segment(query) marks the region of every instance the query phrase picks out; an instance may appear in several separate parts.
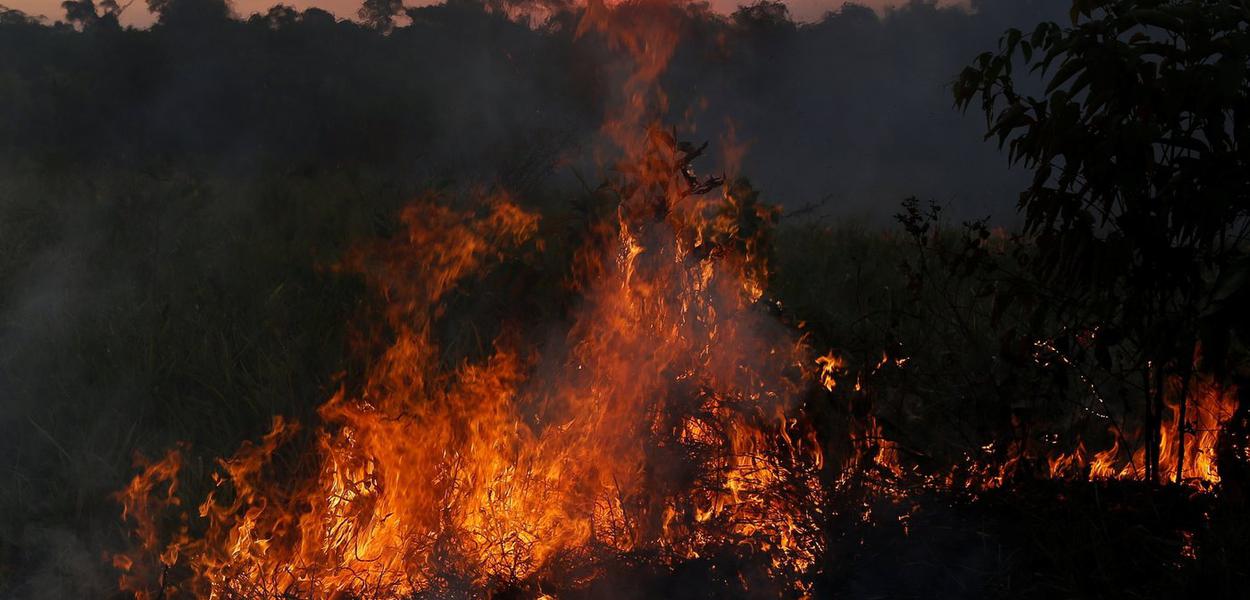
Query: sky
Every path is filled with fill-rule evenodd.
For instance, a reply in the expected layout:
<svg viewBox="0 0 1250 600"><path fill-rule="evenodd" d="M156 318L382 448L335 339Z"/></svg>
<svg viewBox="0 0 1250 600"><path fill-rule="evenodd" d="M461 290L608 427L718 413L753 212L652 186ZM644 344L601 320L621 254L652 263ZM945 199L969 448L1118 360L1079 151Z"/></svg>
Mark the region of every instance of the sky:
<svg viewBox="0 0 1250 600"><path fill-rule="evenodd" d="M354 18L362 0L231 0L235 15L244 16L263 11L276 4L285 4L300 10L316 7L326 10L341 18ZM60 8L61 0L0 0L0 5L19 10L33 16L45 16L51 22L63 17L64 11ZM840 7L846 0L787 0L792 17L801 21L817 20L826 12ZM145 0L135 0L123 15L122 22L127 25L146 26L154 20L147 10ZM711 5L724 12L732 12L739 4L747 4L750 0L710 0ZM858 4L867 5L879 10L907 0L856 0ZM410 5L432 3L428 1L413 2L409 0L404 3ZM939 4L955 3L951 0L943 0ZM119 0L120 5L130 0Z"/></svg>

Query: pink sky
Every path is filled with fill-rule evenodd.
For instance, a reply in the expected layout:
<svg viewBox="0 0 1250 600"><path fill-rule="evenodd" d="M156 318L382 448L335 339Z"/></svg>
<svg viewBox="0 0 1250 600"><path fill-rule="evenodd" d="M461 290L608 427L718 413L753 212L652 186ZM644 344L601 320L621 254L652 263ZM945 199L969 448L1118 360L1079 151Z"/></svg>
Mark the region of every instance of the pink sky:
<svg viewBox="0 0 1250 600"><path fill-rule="evenodd" d="M361 4L361 0L232 0L233 9L237 15L244 16L263 11L276 4L286 4L301 10L315 6L331 12L341 18L352 18ZM0 0L0 5L19 10L35 16L42 15L53 21L62 18L64 13L60 6L61 0ZM785 0L792 15L798 20L815 20L827 11L841 6L846 0ZM151 23L153 17L147 12L145 0L136 0L123 15L122 23L143 26ZM732 11L738 4L747 4L750 0L710 0L713 6L725 12ZM906 0L858 0L858 3L878 8L900 3ZM405 5L432 3L427 0L406 0ZM128 0L118 0L121 5Z"/></svg>

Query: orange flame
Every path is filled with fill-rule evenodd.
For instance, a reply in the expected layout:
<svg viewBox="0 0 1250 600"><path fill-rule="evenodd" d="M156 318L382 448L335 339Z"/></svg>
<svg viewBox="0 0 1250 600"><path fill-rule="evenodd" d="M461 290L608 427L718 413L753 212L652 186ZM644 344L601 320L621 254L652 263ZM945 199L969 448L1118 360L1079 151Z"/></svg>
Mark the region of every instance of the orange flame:
<svg viewBox="0 0 1250 600"><path fill-rule="evenodd" d="M376 339L394 340L371 362L360 390L342 390L318 410L323 423L307 441L280 418L267 436L220 462L216 488L197 508L203 534L179 537L162 547L153 514L176 503L174 489L156 495L155 485L176 480L178 455L137 475L124 497L141 547L116 559L124 567L159 549L162 564L187 570L182 590L203 598L390 598L511 588L570 565L593 570L597 557L644 550L671 562L749 547L767 559L766 572L800 592L821 551L822 453L814 432L798 414L809 384L806 348L756 306L767 283L766 258L754 252L760 245L738 225L743 218L769 223L775 212L699 182L688 165L695 154L650 120L666 104L655 83L678 40L672 23L661 20L671 3L632 3L628 12L591 4L581 29L602 31L634 57L638 68L625 85L626 104L604 130L622 147L620 203L612 237L579 250L573 266L582 298L560 342L531 341L504 326L488 356L447 366L438 333L452 292L484 275L500 257L535 241L539 220L502 193L483 200L481 209L457 211L429 198L404 209L402 235L349 254L340 269L360 274L387 303ZM155 579L129 573L121 586L148 598Z"/></svg>
<svg viewBox="0 0 1250 600"><path fill-rule="evenodd" d="M697 258L691 245L699 214L675 209L660 224L623 221L603 279L593 283L560 351L543 351L502 335L490 357L449 369L440 366L434 326L447 294L504 248L527 240L537 221L504 198L496 198L484 219L423 202L404 211L404 239L354 256L348 262L388 297L386 318L397 339L374 363L360 394L338 394L319 410L326 426L316 433L317 463L308 477L274 481L275 458L296 433L280 419L266 437L222 461L218 488L198 508L208 527L202 539L181 548L195 574L190 588L201 597L335 597L340 594L392 597L456 588L489 589L516 584L563 557L596 548L624 551L648 548L679 560L744 542L771 556L777 573L798 574L811 566L821 545L818 524L821 454L812 432L791 416L806 381L790 372L803 361L803 348L754 308L753 285L742 279L747 257ZM147 498L153 482L169 478L163 470L136 476L132 497ZM155 539L145 526L137 535Z"/></svg>
<svg viewBox="0 0 1250 600"><path fill-rule="evenodd" d="M1183 395L1181 379L1173 377L1168 383L1164 399L1164 411L1158 428L1158 483L1174 482L1179 466L1181 472L1180 483L1201 490L1209 489L1220 482L1216 456L1221 433L1238 408L1236 388L1219 384L1207 376L1196 376ZM1114 426L1109 428L1111 445L1094 453L1082 438L1071 451L1053 451L1044 456L1048 475L1052 479L1075 480L1125 480L1146 481L1148 472L1146 444L1151 442L1138 430ZM1023 463L1038 456L1014 442L1005 461L976 461L969 484L973 488L988 489L998 487Z"/></svg>
<svg viewBox="0 0 1250 600"><path fill-rule="evenodd" d="M1208 488L1220 481L1216 462L1216 453L1221 431L1237 409L1237 396L1232 386L1221 386L1208 379L1199 379L1191 383L1184 397L1186 412L1183 424L1181 420L1181 383L1175 378L1169 385L1165 400L1165 412L1159 426L1158 468L1160 481L1171 481L1181 466L1181 483L1200 488ZM1145 480L1147 469L1144 442L1129 455L1121 443L1123 436L1113 428L1113 445L1089 457L1083 442L1071 453L1056 453L1048 459L1051 477L1058 479L1085 478L1093 480L1119 479L1126 480ZM1183 458L1183 467L1177 463ZM1177 434L1183 431L1183 438Z"/></svg>

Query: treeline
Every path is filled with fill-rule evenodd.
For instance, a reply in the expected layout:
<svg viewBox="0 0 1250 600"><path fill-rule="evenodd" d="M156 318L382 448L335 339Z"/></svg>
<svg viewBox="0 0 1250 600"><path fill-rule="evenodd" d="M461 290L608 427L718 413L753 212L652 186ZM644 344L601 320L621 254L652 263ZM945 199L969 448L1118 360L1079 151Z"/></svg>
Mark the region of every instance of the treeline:
<svg viewBox="0 0 1250 600"><path fill-rule="evenodd" d="M419 164L456 165L491 155L500 164L529 151L538 139L588 127L595 121L594 78L576 54L559 47L552 38L469 1L414 10L414 22L388 36L314 8L300 13L282 5L243 21L230 18L224 2L211 11L198 0L162 3L162 21L150 30L123 29L107 16L51 25L9 20L0 34L0 51L7 56L0 81L0 96L6 99L0 130L3 159L8 165L157 169L226 170L254 174L273 169L331 169L354 165L412 167Z"/></svg>
<svg viewBox="0 0 1250 600"><path fill-rule="evenodd" d="M494 3L467 0L405 10L397 3L366 3L360 22L339 19L320 9L297 10L282 4L252 16L236 17L222 0L163 0L150 3L159 20L149 30L119 26L116 4L67 1L65 18L49 25L9 10L0 22L0 165L74 169L89 166L167 170L174 166L239 173L362 165L407 178L457 177L517 183L526 171L580 156L614 90L611 54L595 36L575 36L580 8L558 6L543 17L518 18ZM925 192L980 214L998 206L1019 188L1020 175L1009 173L981 137L977 123L950 110L949 85L961 66L1009 25L1027 25L1058 11L1051 3L984 0L965 10L916 0L884 15L851 3L810 24L795 24L780 3L759 3L722 16L697 3L686 8L682 46L665 79L675 120L691 114L703 135L714 140L732 120L737 136L752 148L751 173L772 200L796 206L829 199L839 212L868 212L888 217L899 197Z"/></svg>

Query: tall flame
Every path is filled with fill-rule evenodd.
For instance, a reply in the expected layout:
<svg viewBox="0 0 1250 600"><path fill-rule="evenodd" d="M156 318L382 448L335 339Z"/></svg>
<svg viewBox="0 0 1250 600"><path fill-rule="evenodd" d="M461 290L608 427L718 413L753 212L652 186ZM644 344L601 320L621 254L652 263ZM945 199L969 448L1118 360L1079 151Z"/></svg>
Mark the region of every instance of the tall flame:
<svg viewBox="0 0 1250 600"><path fill-rule="evenodd" d="M362 380L345 385L318 409L319 423L306 429L279 417L266 435L218 461L213 490L194 507L182 507L177 484L184 453L176 449L143 468L119 495L136 544L114 558L122 588L142 600L182 595L218 599L341 599L478 596L508 591L549 599L551 587L577 588L603 573L614 559L640 555L664 567L715 555L755 562L762 577L752 594L809 595L826 550L830 495L849 488L852 472L892 480L974 488L999 487L1028 454L1018 441L1008 446L1001 463L977 463L959 477L920 474L868 409L850 419L850 458L831 472L803 402L814 389L860 394L863 377L840 387L847 363L833 353L814 359L802 340L763 309L770 272L768 234L778 215L744 184L696 176L691 163L703 150L677 142L675 132L660 126L668 102L658 82L678 44L682 10L668 0L641 0L610 7L591 0L578 35L601 34L633 61L603 132L620 153L608 190L618 199L616 214L599 224L566 266L576 308L541 332L531 323L488 323L498 333L487 351L463 359L442 344L457 294L482 281L499 264L542 246L540 218L500 191L455 209L438 196L421 199L400 213L400 234L353 250L338 267L363 278L385 305L359 351L369 361ZM1185 481L1218 483L1214 455L1220 429L1236 407L1232 391L1202 380L1194 384L1184 419L1177 402L1162 425L1161 471L1174 471L1183 456ZM1046 456L1051 477L1144 478L1144 450L1117 433L1114 446L1092 454L1083 442L1072 452ZM902 487L868 485L869 492L897 499ZM908 362L883 356L876 368Z"/></svg>
<svg viewBox="0 0 1250 600"><path fill-rule="evenodd" d="M419 201L402 212L403 235L352 252L340 268L360 274L387 303L375 339L394 339L371 363L359 389L342 390L321 407L311 449L294 425L278 418L269 434L220 461L215 489L198 507L199 535L163 539L156 514L177 500L156 484L176 481L179 452L139 474L122 496L141 543L138 551L117 557L122 587L145 599L178 588L202 598L403 598L417 594L478 593L535 586L543 573L594 571L603 557L644 552L666 563L752 548L770 578L798 593L821 551L822 453L813 430L798 415L810 382L804 346L757 306L767 282L767 260L756 251L776 212L740 195L737 187L695 177L689 163L698 153L655 124L665 102L655 83L677 41L673 23L657 18L674 9L668 2L631 4L628 11L591 3L582 30L600 30L636 58L637 70L625 84L624 105L604 130L624 151L613 190L621 197L615 221L576 256L580 304L555 338L530 339L505 325L487 356L448 366L437 335L452 292L484 276L501 257L536 240L540 220L502 193L482 199L479 207L457 211L434 199Z"/></svg>

